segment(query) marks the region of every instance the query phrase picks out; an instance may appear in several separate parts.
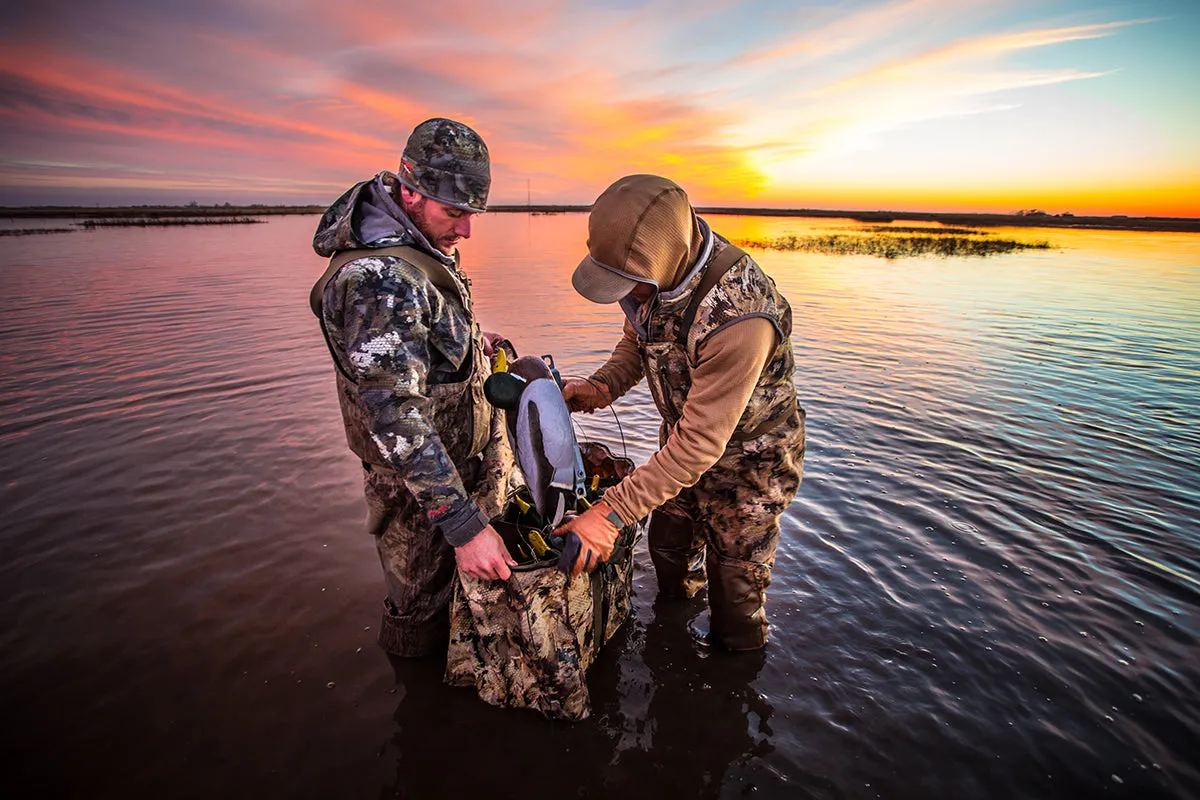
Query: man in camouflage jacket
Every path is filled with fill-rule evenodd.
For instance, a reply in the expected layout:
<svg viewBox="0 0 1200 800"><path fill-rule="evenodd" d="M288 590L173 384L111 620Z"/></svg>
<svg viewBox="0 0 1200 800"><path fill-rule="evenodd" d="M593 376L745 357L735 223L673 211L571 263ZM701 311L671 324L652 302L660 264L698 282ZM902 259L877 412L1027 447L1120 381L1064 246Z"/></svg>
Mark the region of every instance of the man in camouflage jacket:
<svg viewBox="0 0 1200 800"><path fill-rule="evenodd" d="M397 175L386 171L349 189L324 214L312 242L317 255L334 258L312 294L336 369L338 395L349 447L363 462L369 531L375 536L388 588L379 640L384 649L398 656L420 656L443 648L448 632L448 608L455 568L479 578L507 579L514 563L488 519L500 510L512 461L501 416L482 398L494 335L482 334L473 316L469 281L458 267L456 242L469 237L472 216L485 210L490 178L489 154L481 138L468 126L446 119L431 119L418 126L408 140Z"/></svg>
<svg viewBox="0 0 1200 800"><path fill-rule="evenodd" d="M602 559L616 528L653 512L647 540L663 597L691 597L707 582L711 624L701 640L733 650L761 649L767 638L765 595L780 533L779 519L799 488L805 445L804 412L797 402L791 341L792 313L788 302L754 260L711 230L694 212L682 188L665 178L636 174L617 181L595 201L589 219L588 253L575 272L572 284L583 297L598 303L619 302L626 316L624 335L609 358L590 378L567 380L563 393L572 410L591 411L608 405L645 377L662 419L659 450L649 461L606 492L602 501L567 525Z"/></svg>

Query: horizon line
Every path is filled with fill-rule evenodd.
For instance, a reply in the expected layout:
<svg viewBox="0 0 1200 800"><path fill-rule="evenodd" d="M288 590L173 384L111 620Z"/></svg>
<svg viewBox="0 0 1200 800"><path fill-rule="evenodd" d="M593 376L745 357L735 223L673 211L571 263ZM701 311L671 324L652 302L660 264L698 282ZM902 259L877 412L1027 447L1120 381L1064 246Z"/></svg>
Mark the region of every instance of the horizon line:
<svg viewBox="0 0 1200 800"><path fill-rule="evenodd" d="M763 206L708 206L693 206L698 214L766 216L803 216L848 218L889 216L911 219L942 217L1006 218L1043 221L1058 220L1163 220L1200 223L1200 217L1116 214L1105 215L1044 212L1037 209L1023 209L1013 212L979 211L945 211L878 209L869 210ZM275 210L290 213L323 213L328 205L320 203L220 203L206 204L193 202L181 204L147 203L137 204L95 204L89 205L33 204L0 206L0 216L34 216L33 212L52 212L58 216L74 211L83 214L112 211L153 210L204 210L234 213L239 209ZM585 213L591 210L593 204L555 203L501 203L489 207L486 212L503 213L536 212Z"/></svg>

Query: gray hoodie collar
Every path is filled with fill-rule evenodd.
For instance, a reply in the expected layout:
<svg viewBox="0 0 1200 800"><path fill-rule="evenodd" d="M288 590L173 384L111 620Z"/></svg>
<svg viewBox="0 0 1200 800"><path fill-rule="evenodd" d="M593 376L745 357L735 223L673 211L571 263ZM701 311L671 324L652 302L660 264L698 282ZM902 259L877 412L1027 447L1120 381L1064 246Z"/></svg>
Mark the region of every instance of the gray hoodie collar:
<svg viewBox="0 0 1200 800"><path fill-rule="evenodd" d="M358 234L363 243L369 246L387 246L387 239L395 239L397 234L397 224L413 238L417 244L449 266L454 266L456 260L433 246L406 213L395 200L384 181L385 173L380 173L366 189L360 208L361 216Z"/></svg>
<svg viewBox="0 0 1200 800"><path fill-rule="evenodd" d="M691 267L675 288L668 291L659 292L659 298L665 302L670 302L685 293L689 287L689 283L700 268L707 263L711 255L713 247L713 235L710 227L702 218L696 217L703 237L703 245L696 261Z"/></svg>

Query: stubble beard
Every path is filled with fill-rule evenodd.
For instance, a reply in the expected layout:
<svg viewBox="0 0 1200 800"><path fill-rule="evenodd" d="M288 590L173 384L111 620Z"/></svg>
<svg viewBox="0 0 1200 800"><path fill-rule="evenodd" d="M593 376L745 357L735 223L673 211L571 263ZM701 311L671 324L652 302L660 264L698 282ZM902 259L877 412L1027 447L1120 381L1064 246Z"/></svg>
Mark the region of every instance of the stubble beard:
<svg viewBox="0 0 1200 800"><path fill-rule="evenodd" d="M412 203L406 211L416 227L434 247L447 256L452 256L454 252L454 243L458 238L453 236L436 238L431 234L426 209L428 198L420 196L418 200Z"/></svg>

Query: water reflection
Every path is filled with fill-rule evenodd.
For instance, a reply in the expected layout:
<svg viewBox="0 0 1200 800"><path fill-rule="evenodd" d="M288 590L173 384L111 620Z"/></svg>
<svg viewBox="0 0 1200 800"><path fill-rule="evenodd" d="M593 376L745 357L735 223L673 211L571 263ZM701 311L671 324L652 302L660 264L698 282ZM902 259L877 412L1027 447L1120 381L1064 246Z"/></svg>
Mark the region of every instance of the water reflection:
<svg viewBox="0 0 1200 800"><path fill-rule="evenodd" d="M753 687L770 649L741 653L701 650L692 641L685 624L705 609L702 598L654 602L645 629L641 663L625 666L645 678L634 681L623 675L619 711L607 719L618 738L619 778L608 788L623 796L716 798L732 786L741 786L739 792L758 788L747 782L741 768L774 751L770 721L774 710L766 695Z"/></svg>
<svg viewBox="0 0 1200 800"><path fill-rule="evenodd" d="M383 756L395 759L395 781L384 788L383 797L409 798L470 796L481 792L500 797L547 797L563 794L591 798L714 798L736 786L739 793L770 786L770 775L748 778L745 767L774 751L771 722L774 709L766 694L753 686L771 650L735 654L697 649L686 630L686 622L704 609L703 600L662 602L640 610L648 623L632 618L601 655L589 677L595 723L550 722L534 712L487 707L472 690L442 685L443 659L390 659L395 679L395 732L382 749ZM445 720L470 719L470 725L448 726Z"/></svg>
<svg viewBox="0 0 1200 800"><path fill-rule="evenodd" d="M316 218L282 218L232 231L122 229L3 240L0 273L8 294L0 329L0 710L10 769L0 774L0 797L48 796L517 797L930 797L1200 797L1197 643L1200 639L1200 489L1200 235L1020 230L1059 249L994 259L879 260L762 252L761 259L796 309L797 386L811 425L805 483L786 516L770 594L772 640L763 663L697 654L684 631L689 609L656 608L646 552L639 551L635 616L589 674L595 717L579 725L548 722L532 712L491 709L468 690L442 686L440 664L402 664L397 684L373 641L380 575L371 542L362 536L361 474L346 452L325 348L305 301L309 284L324 268L307 246ZM485 215L463 250L484 326L510 335L523 353L553 353L565 375L587 373L619 337L620 315L577 298L568 280L586 242L586 215ZM643 389L619 401L621 427L604 414L578 420L589 436L644 460L656 445L657 417ZM817 232L825 221L720 217L713 226L727 235L760 238ZM36 275L51 274L72 301L63 308Z"/></svg>
<svg viewBox="0 0 1200 800"><path fill-rule="evenodd" d="M395 780L381 790L380 797L409 798L491 797L495 798L604 797L612 749L610 740L594 725L548 721L534 711L494 708L482 702L473 690L442 684L445 659L431 658L412 660L390 658L396 681L395 731L379 755L395 760Z"/></svg>

